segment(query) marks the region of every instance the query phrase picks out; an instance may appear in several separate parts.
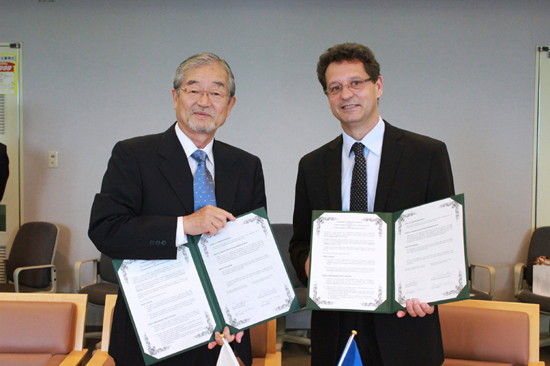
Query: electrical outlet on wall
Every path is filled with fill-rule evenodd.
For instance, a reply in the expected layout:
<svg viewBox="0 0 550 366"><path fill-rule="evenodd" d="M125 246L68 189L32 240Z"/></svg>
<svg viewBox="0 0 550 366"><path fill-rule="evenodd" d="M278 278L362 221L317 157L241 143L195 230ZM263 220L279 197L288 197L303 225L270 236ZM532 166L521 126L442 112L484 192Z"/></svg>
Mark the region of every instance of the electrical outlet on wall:
<svg viewBox="0 0 550 366"><path fill-rule="evenodd" d="M58 168L58 152L56 151L49 151L48 154L48 167L51 168Z"/></svg>

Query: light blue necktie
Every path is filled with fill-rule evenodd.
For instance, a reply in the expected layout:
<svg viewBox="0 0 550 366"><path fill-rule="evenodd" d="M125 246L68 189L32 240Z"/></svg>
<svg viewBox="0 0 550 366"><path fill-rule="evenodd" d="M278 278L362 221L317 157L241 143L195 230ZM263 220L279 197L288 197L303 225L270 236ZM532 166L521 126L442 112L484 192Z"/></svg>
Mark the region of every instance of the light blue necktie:
<svg viewBox="0 0 550 366"><path fill-rule="evenodd" d="M211 205L216 206L216 203L213 180L211 174L206 167L205 161L207 157L207 153L201 150L196 150L191 156L199 163L195 173L193 185L194 189L194 209L197 211L207 205Z"/></svg>

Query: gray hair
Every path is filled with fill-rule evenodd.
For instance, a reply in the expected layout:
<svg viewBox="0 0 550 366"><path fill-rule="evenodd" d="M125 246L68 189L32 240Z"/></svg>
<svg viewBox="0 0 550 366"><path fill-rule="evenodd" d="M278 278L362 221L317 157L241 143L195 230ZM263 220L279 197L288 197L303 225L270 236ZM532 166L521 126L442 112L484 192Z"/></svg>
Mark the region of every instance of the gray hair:
<svg viewBox="0 0 550 366"><path fill-rule="evenodd" d="M227 73L229 81L229 86L228 84L230 100L235 94L236 89L234 77L230 67L227 62L216 55L212 53L203 52L205 53L196 54L183 61L176 70L176 74L173 83L173 87L177 92L182 84L186 74L189 70L206 65L219 64L224 67Z"/></svg>

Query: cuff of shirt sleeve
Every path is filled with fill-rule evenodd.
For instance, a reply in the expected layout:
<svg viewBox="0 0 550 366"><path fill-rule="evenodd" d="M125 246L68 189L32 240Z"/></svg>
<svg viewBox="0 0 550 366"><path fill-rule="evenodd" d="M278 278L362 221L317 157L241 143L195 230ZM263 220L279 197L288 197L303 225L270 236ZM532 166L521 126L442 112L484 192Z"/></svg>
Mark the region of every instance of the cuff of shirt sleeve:
<svg viewBox="0 0 550 366"><path fill-rule="evenodd" d="M178 217L177 219L176 240L176 244L175 242L176 247L178 247L182 245L187 243L187 237L184 232L184 230L183 217Z"/></svg>

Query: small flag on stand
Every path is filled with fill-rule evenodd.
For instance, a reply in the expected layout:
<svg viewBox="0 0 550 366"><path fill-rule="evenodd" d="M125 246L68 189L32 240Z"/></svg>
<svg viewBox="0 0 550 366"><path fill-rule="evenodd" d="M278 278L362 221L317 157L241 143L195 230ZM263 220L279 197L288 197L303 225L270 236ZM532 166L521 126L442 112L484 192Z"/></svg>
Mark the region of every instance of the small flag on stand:
<svg viewBox="0 0 550 366"><path fill-rule="evenodd" d="M225 338L223 334L219 334L222 339L224 343L221 349L218 360L216 366L239 366L239 364L231 347Z"/></svg>
<svg viewBox="0 0 550 366"><path fill-rule="evenodd" d="M360 356L354 337L357 333L354 329L350 336L340 359L338 366L363 366Z"/></svg>

